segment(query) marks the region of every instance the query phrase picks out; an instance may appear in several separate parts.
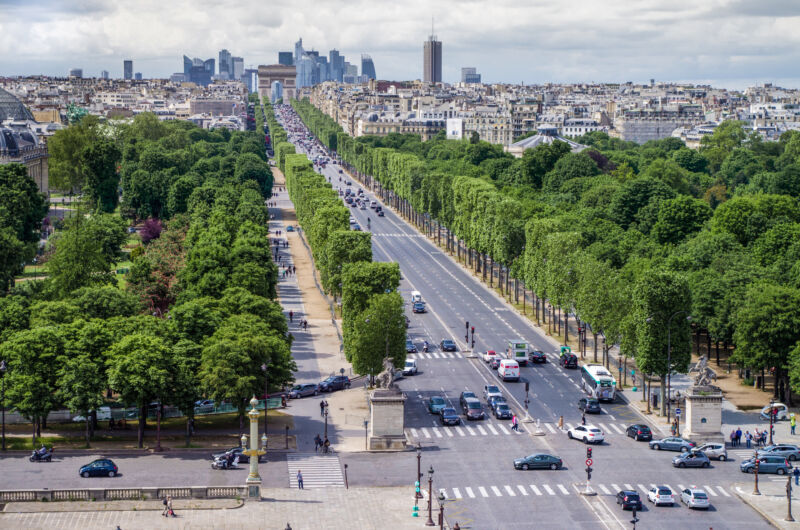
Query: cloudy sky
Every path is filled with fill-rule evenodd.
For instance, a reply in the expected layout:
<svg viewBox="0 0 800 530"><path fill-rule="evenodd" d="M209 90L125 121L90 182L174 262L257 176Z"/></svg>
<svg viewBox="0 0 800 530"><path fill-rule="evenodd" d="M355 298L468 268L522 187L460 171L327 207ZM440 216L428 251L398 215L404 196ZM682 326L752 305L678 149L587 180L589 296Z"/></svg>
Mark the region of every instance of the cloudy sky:
<svg viewBox="0 0 800 530"><path fill-rule="evenodd" d="M222 47L245 59L245 66L276 63L278 50L291 50L300 36L306 48L323 52L335 47L360 66L360 53L372 54L379 79L419 79L422 75L422 44L430 32L431 17L435 17L435 32L443 43L444 81L458 81L461 66L476 66L486 82L536 83L590 81L687 81L739 88L765 82L800 88L800 0L783 0L407 0L47 0L0 0L0 75L48 74L65 75L70 67L82 67L86 76L97 76L104 68L114 77L122 77L122 59L133 58L134 70L148 77L165 77L182 69L182 54L215 59Z"/></svg>

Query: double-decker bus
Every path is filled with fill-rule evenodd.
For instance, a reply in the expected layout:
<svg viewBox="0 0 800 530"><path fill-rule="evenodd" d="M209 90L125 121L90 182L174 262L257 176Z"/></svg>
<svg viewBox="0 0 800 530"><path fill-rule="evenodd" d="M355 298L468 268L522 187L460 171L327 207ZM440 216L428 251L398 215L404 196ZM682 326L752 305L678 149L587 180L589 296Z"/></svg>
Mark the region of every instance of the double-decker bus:
<svg viewBox="0 0 800 530"><path fill-rule="evenodd" d="M596 398L601 401L614 401L616 390L616 380L608 370L602 364L586 364L581 369L581 384L584 391L590 396Z"/></svg>

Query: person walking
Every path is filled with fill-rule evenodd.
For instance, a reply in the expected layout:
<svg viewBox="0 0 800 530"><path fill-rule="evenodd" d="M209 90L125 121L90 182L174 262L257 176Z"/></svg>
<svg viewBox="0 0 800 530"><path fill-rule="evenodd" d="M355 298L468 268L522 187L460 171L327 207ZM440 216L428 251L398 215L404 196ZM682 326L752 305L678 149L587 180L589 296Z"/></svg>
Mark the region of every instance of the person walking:
<svg viewBox="0 0 800 530"><path fill-rule="evenodd" d="M793 412L790 416L790 431L791 435L795 435L796 433L796 419L794 414Z"/></svg>
<svg viewBox="0 0 800 530"><path fill-rule="evenodd" d="M516 431L514 432L519 432L518 425L518 420L516 414L514 414L512 418L512 430Z"/></svg>
<svg viewBox="0 0 800 530"><path fill-rule="evenodd" d="M583 426L587 425L586 424L585 410L583 411L582 412L582 416L581 421Z"/></svg>
<svg viewBox="0 0 800 530"><path fill-rule="evenodd" d="M176 517L176 515L173 509L173 503L171 495L170 497L169 495L167 504L169 516Z"/></svg>
<svg viewBox="0 0 800 530"><path fill-rule="evenodd" d="M752 438L752 434L748 431L746 431L745 434L746 447L749 449L751 448Z"/></svg>
<svg viewBox="0 0 800 530"><path fill-rule="evenodd" d="M317 434L314 439L315 447L315 452L318 452L319 448L322 446L322 442L321 438L319 434Z"/></svg>
<svg viewBox="0 0 800 530"><path fill-rule="evenodd" d="M325 400L324 399L320 401L320 414L322 418L324 415L325 404Z"/></svg>
<svg viewBox="0 0 800 530"><path fill-rule="evenodd" d="M298 469L297 476L298 488L302 490L303 488L304 490L303 483L303 477L301 472L302 471Z"/></svg>
<svg viewBox="0 0 800 530"><path fill-rule="evenodd" d="M168 514L169 508L168 503L169 505L169 496L168 496L163 499L162 503L164 507L161 515L166 517Z"/></svg>
<svg viewBox="0 0 800 530"><path fill-rule="evenodd" d="M330 449L330 445L331 445L329 440L326 436L325 439L323 443L323 451L326 455L328 453Z"/></svg>
<svg viewBox="0 0 800 530"><path fill-rule="evenodd" d="M795 484L796 486L800 485L800 467L796 466L795 466L793 470L793 474L795 479Z"/></svg>
<svg viewBox="0 0 800 530"><path fill-rule="evenodd" d="M290 322L293 322L293 318L294 314L292 310L289 311L289 316Z"/></svg>

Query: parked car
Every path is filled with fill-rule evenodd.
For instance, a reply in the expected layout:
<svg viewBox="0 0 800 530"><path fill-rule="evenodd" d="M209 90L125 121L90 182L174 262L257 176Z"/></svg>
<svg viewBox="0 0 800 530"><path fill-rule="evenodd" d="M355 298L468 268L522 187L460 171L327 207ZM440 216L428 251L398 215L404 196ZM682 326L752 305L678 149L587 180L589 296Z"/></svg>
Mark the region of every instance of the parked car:
<svg viewBox="0 0 800 530"><path fill-rule="evenodd" d="M463 409L463 407L464 407L467 399L472 398L477 399L477 397L473 392L469 391L462 391L460 397L460 403Z"/></svg>
<svg viewBox="0 0 800 530"><path fill-rule="evenodd" d="M689 467L703 467L705 468L710 467L710 459L702 452L689 451L673 458L672 463L674 467L684 468Z"/></svg>
<svg viewBox="0 0 800 530"><path fill-rule="evenodd" d="M476 420L483 419L485 416L482 405L478 399L470 397L465 399L462 408L464 413L467 420Z"/></svg>
<svg viewBox="0 0 800 530"><path fill-rule="evenodd" d="M561 355L560 360L560 365L564 368L572 368L577 369L578 365L578 360L576 354L567 354Z"/></svg>
<svg viewBox="0 0 800 530"><path fill-rule="evenodd" d="M443 339L440 343L440 349L445 352L456 352L457 348L456 344L453 340L449 339Z"/></svg>
<svg viewBox="0 0 800 530"><path fill-rule="evenodd" d="M292 225L288 225L286 229L287 232L294 232L294 227Z"/></svg>
<svg viewBox="0 0 800 530"><path fill-rule="evenodd" d="M416 360L412 359L406 359L404 367L402 371L403 375L415 375L418 370Z"/></svg>
<svg viewBox="0 0 800 530"><path fill-rule="evenodd" d="M215 405L215 401L211 399L202 399L204 400L199 400L195 402L194 411L196 413L206 413L213 412Z"/></svg>
<svg viewBox="0 0 800 530"><path fill-rule="evenodd" d="M426 313L426 306L424 302L415 302L412 307L412 312L415 313L421 314L422 313ZM448 351L450 350L446 350L444 351ZM454 351L456 350L451 350Z"/></svg>
<svg viewBox="0 0 800 530"><path fill-rule="evenodd" d="M460 417L455 409L451 407L446 407L442 409L440 413L442 424L446 426L449 425L460 425L461 421Z"/></svg>
<svg viewBox="0 0 800 530"><path fill-rule="evenodd" d="M535 363L546 363L547 359L546 355L543 351L539 350L534 350L529 353L528 358L530 362Z"/></svg>
<svg viewBox="0 0 800 530"><path fill-rule="evenodd" d="M787 420L789 416L788 406L782 403L774 403L774 404L763 407L759 416L763 419L769 421L770 409L772 409L773 413L773 417L774 421Z"/></svg>
<svg viewBox="0 0 800 530"><path fill-rule="evenodd" d="M322 381L319 385L319 390L322 392L331 392L337 390L343 389L350 388L351 384L349 378L346 376L341 375L337 376L333 375Z"/></svg>
<svg viewBox="0 0 800 530"><path fill-rule="evenodd" d="M288 395L289 398L294 399L305 397L319 395L319 385L312 383L306 383L293 386L289 392Z"/></svg>
<svg viewBox="0 0 800 530"><path fill-rule="evenodd" d="M760 456L762 455L769 456L780 456L792 461L796 461L800 456L800 449L798 446L789 444L775 444L764 447L763 449L757 450L756 454Z"/></svg>
<svg viewBox="0 0 800 530"><path fill-rule="evenodd" d="M765 473L770 474L784 475L792 471L792 466L785 457L777 455L773 456L760 455L758 458L759 466L758 470L759 474ZM750 458L740 463L740 471L746 473L755 473L755 458Z"/></svg>
<svg viewBox="0 0 800 530"><path fill-rule="evenodd" d="M111 408L107 406L102 406L97 409L97 421L109 421L112 417ZM78 415L72 418L72 422L85 422L87 418L82 415Z"/></svg>
<svg viewBox="0 0 800 530"><path fill-rule="evenodd" d="M547 454L533 454L526 457L515 459L513 463L515 469L520 470L543 469L557 470L562 468L563 464L562 460L559 457Z"/></svg>
<svg viewBox="0 0 800 530"><path fill-rule="evenodd" d="M244 453L244 449L240 446L239 446L228 449L227 451L212 454L212 460L217 460L218 458L232 454L234 458L238 457L240 463L249 463L249 459L248 455ZM263 456L259 456L258 459L259 463L264 461Z"/></svg>
<svg viewBox="0 0 800 530"><path fill-rule="evenodd" d="M500 357L496 351L492 350L487 350L483 355L483 360L488 363L497 358Z"/></svg>
<svg viewBox="0 0 800 530"><path fill-rule="evenodd" d="M668 437L658 440L652 440L648 443L651 450L665 450L685 452L691 451L696 445L694 442L678 437Z"/></svg>
<svg viewBox="0 0 800 530"><path fill-rule="evenodd" d="M716 459L722 461L726 461L728 457L726 447L724 443L707 443L697 447L693 448L691 452L702 452L710 459Z"/></svg>
<svg viewBox="0 0 800 530"><path fill-rule="evenodd" d="M118 467L111 459L97 459L79 468L79 475L85 478L96 476L102 476L113 477L118 474Z"/></svg>
<svg viewBox="0 0 800 530"><path fill-rule="evenodd" d="M622 506L623 510L628 509L635 509L638 511L642 511L642 502L637 492L630 490L622 490L617 493L616 498L617 504Z"/></svg>
<svg viewBox="0 0 800 530"><path fill-rule="evenodd" d="M648 441L652 440L652 432L648 426L643 424L634 424L627 427L626 432L627 436L633 438L637 441Z"/></svg>
<svg viewBox="0 0 800 530"><path fill-rule="evenodd" d="M498 402L492 407L493 415L498 419L511 419L513 416L513 414L507 403L502 402Z"/></svg>
<svg viewBox="0 0 800 530"><path fill-rule="evenodd" d="M447 404L444 398L440 396L433 396L429 398L427 408L428 406L428 411L432 414L440 414L441 410L447 406Z"/></svg>
<svg viewBox="0 0 800 530"><path fill-rule="evenodd" d="M699 509L708 509L710 505L707 494L703 490L695 488L688 488L681 491L681 500L688 508Z"/></svg>
<svg viewBox="0 0 800 530"><path fill-rule="evenodd" d="M417 353L418 351L416 347L413 342L414 341L408 340L406 340L406 352L409 353Z"/></svg>
<svg viewBox="0 0 800 530"><path fill-rule="evenodd" d="M649 489L647 494L648 500L656 506L665 505L674 506L674 498L673 493L669 486L657 486Z"/></svg>
<svg viewBox="0 0 800 530"><path fill-rule="evenodd" d="M595 398L581 398L578 403L578 409L587 413L600 413L601 409L599 404L599 400Z"/></svg>
<svg viewBox="0 0 800 530"><path fill-rule="evenodd" d="M484 399L488 401L490 397L495 396L501 396L503 395L498 386L494 385L484 385L483 395Z"/></svg>
<svg viewBox="0 0 800 530"><path fill-rule="evenodd" d="M592 425L579 425L574 428L567 431L568 438L580 440L587 444L594 443L602 443L604 440L604 434L600 428Z"/></svg>

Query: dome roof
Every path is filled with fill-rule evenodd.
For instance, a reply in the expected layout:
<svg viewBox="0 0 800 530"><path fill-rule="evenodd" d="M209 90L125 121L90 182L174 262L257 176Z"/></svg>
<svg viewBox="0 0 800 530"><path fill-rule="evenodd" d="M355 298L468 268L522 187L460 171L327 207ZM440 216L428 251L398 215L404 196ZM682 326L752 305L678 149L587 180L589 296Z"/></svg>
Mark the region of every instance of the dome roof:
<svg viewBox="0 0 800 530"><path fill-rule="evenodd" d="M12 94L1 88L0 89L0 122L11 119L12 120L34 120L32 113Z"/></svg>

